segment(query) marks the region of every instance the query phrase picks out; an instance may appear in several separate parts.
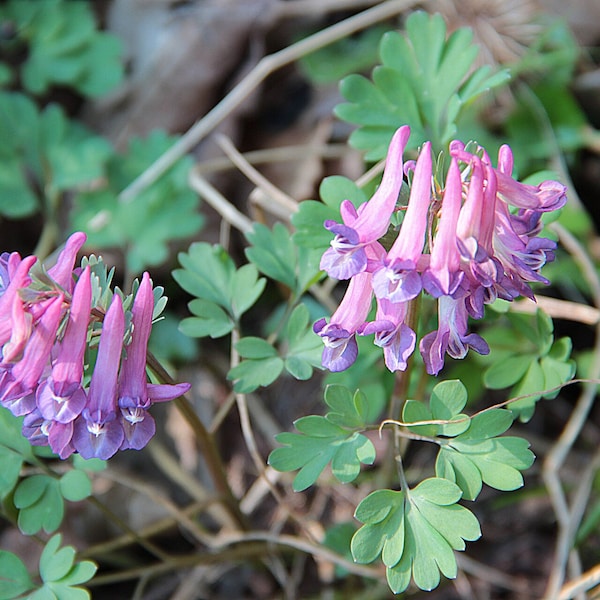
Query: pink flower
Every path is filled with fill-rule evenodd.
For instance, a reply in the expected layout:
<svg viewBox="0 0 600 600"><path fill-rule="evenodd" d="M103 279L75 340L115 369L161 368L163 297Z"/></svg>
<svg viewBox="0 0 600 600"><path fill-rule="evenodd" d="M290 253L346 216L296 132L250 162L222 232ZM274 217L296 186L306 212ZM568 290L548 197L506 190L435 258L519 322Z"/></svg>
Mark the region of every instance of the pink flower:
<svg viewBox="0 0 600 600"><path fill-rule="evenodd" d="M454 294L461 282L464 274L460 269L460 255L457 243L457 226L461 207L462 185L460 173L456 160L452 159L446 181L438 229L433 242L429 266L425 269L422 276L423 286L428 293L435 297Z"/></svg>
<svg viewBox="0 0 600 600"><path fill-rule="evenodd" d="M365 248L386 234L390 218L397 202L403 179L403 167L402 156L410 134L409 126L404 126L397 130L391 141L381 184L371 199L356 211L350 201L343 201L341 208L343 224L332 221L325 221L325 227L335 235L330 248L325 252L321 260L320 268L336 279L348 279L366 269L368 263Z"/></svg>
<svg viewBox="0 0 600 600"><path fill-rule="evenodd" d="M153 402L171 400L187 392L191 386L186 383L175 385L155 385L147 383L146 366L147 346L151 330L154 305L151 280L148 273L144 273L141 283L136 295L132 311L133 332L130 344L126 348L126 355L122 362L119 380L118 406L121 412L121 423L125 436L120 449L130 448L139 450L145 446L155 433L155 421L148 411Z"/></svg>
<svg viewBox="0 0 600 600"><path fill-rule="evenodd" d="M117 379L123 343L124 327L124 314L121 299L118 294L114 294L111 304L104 319L95 365L90 384L87 403L81 414L74 422L73 445L83 458L87 459L95 457L105 460L111 457L119 450L124 438L124 432L120 421L117 417Z"/></svg>
<svg viewBox="0 0 600 600"><path fill-rule="evenodd" d="M364 272L356 275L351 279L346 292L338 308L332 316L329 324L324 318L317 321L314 326L314 331L322 337L325 345L322 357L322 364L331 371L343 371L355 362L358 352L355 335L364 324L372 304L371 273Z"/></svg>
<svg viewBox="0 0 600 600"><path fill-rule="evenodd" d="M427 226L427 217L431 199L432 170L431 149L431 144L426 141L417 160L407 210L398 236L384 261L383 266L374 272L373 279L373 287L375 295L381 299L386 299L392 302L404 302L416 297L422 289L421 278L417 268L417 264L423 252L425 233Z"/></svg>

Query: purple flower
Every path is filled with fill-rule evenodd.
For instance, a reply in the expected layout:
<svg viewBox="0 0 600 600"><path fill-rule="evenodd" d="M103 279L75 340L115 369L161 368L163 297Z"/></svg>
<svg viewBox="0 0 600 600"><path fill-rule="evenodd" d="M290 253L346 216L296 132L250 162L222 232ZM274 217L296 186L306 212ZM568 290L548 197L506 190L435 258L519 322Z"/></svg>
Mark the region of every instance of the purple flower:
<svg viewBox="0 0 600 600"><path fill-rule="evenodd" d="M121 411L121 422L124 432L124 438L120 449L142 449L155 433L155 421L148 411L153 402L171 400L189 391L190 385L186 383L175 385L153 385L147 383L146 368L147 346L152 324L152 317L154 306L152 285L149 275L146 271L136 295L132 311L133 331L130 344L126 348L126 355L122 363L119 381L118 405Z"/></svg>
<svg viewBox="0 0 600 600"><path fill-rule="evenodd" d="M46 419L43 417L39 409L36 408L24 417L22 432L32 445L49 445L54 453L58 455L61 459L66 459L76 451L72 444L73 422L65 423L59 423L55 421Z"/></svg>
<svg viewBox="0 0 600 600"><path fill-rule="evenodd" d="M86 234L82 232L74 232L67 240L57 259L55 265L48 269L48 274L53 280L57 284L68 292L72 292L74 284L73 275L73 271L76 258L79 251L84 244L87 238Z"/></svg>
<svg viewBox="0 0 600 600"><path fill-rule="evenodd" d="M2 381L0 392L0 401L4 402L24 399L35 391L44 370L49 364L51 352L63 312L63 298L62 294L44 302L44 310L34 327L21 359L11 367ZM25 414L21 412L17 414Z"/></svg>
<svg viewBox="0 0 600 600"><path fill-rule="evenodd" d="M37 404L44 418L66 423L72 421L80 414L87 402L87 397L82 385L85 352L87 345L87 337L91 306L91 299L92 295L89 266L86 266L75 286L65 332L61 341L56 344L57 348L51 374L37 390Z"/></svg>
<svg viewBox="0 0 600 600"><path fill-rule="evenodd" d="M515 221L503 203L496 210L496 229L494 237L494 247L495 253L503 267L506 279L510 282L513 288L513 298L521 295L534 299L533 293L527 282L539 282L549 284L548 280L538 272L548 262L554 261L554 251L557 245L552 240L526 235L518 235L514 228Z"/></svg>
<svg viewBox="0 0 600 600"><path fill-rule="evenodd" d="M462 280L464 274L460 270L460 255L457 244L457 225L461 207L462 191L461 175L455 159L452 159L447 177L438 227L431 252L430 263L422 275L423 286L427 292L436 298L443 295L452 295L457 289Z"/></svg>
<svg viewBox="0 0 600 600"><path fill-rule="evenodd" d="M423 146L416 163L415 172L407 209L399 234L388 254L382 267L373 273L373 290L378 299L386 299L392 302L405 302L417 296L421 291L422 287L420 274L417 270L417 264L423 252L425 233L427 226L427 217L431 199L432 164L431 153L431 144L427 141Z"/></svg>
<svg viewBox="0 0 600 600"><path fill-rule="evenodd" d="M364 272L356 275L351 279L345 294L338 308L332 316L328 325L324 318L316 322L313 328L315 332L323 338L324 344L322 359L322 364L331 371L343 371L352 365L357 358L358 350L355 335L364 324L370 309L372 300L371 279L371 273Z"/></svg>
<svg viewBox="0 0 600 600"><path fill-rule="evenodd" d="M111 304L104 319L95 365L90 384L87 405L74 423L73 438L73 445L83 458L87 459L95 457L105 460L111 457L119 450L124 438L124 432L120 421L117 417L117 378L123 343L124 327L124 313L121 299L118 294L114 294Z"/></svg>
<svg viewBox="0 0 600 600"><path fill-rule="evenodd" d="M2 345L10 339L13 327L12 318L13 304L18 296L18 291L30 284L29 272L31 268L36 261L36 257L32 256L21 259L18 253L15 252L10 255L7 261L6 272L9 278L8 286L3 279L3 291L0 297L0 345Z"/></svg>
<svg viewBox="0 0 600 600"><path fill-rule="evenodd" d="M427 334L420 340L420 349L427 371L431 375L437 375L444 365L444 358L446 353L457 360L465 357L469 348L471 348L480 354L489 354L489 347L483 338L476 334L467 332L467 313L464 298L455 299L449 296L441 296L438 300L438 330Z"/></svg>
<svg viewBox="0 0 600 600"><path fill-rule="evenodd" d="M385 299L377 299L378 308L375 321L367 324L362 328L361 335L375 334L375 344L384 349L384 357L387 368L392 372L406 370L408 360L415 348L416 342L415 332L404 322L408 308L408 303L393 303Z"/></svg>
<svg viewBox="0 0 600 600"><path fill-rule="evenodd" d="M397 202L403 179L403 169L402 156L410 134L409 126L403 126L394 134L388 151L384 173L379 187L371 199L356 211L349 201L344 201L341 206L343 225L332 221L325 221L325 227L335 235L330 248L325 252L321 260L320 268L336 279L347 279L367 269L368 260L365 247L373 243L386 233L390 218Z"/></svg>
<svg viewBox="0 0 600 600"><path fill-rule="evenodd" d="M1 359L3 364L14 363L21 359L25 347L30 338L33 328L33 318L31 314L25 311L24 304L18 295L14 295L11 314L12 320L11 322L12 330L10 338L3 346Z"/></svg>

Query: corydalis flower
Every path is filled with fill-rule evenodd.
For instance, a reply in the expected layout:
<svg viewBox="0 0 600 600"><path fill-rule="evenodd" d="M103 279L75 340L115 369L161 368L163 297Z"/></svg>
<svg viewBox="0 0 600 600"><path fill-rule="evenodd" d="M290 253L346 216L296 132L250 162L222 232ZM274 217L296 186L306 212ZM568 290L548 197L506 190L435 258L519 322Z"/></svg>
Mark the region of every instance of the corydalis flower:
<svg viewBox="0 0 600 600"><path fill-rule="evenodd" d="M352 277L347 292L328 325L324 318L315 324L315 331L324 339L323 365L333 371L343 370L354 362L358 351L355 336L375 334L375 344L383 348L386 365L390 371L404 370L416 344L416 336L410 303L424 291L438 301L438 328L421 338L419 346L428 373L436 375L443 367L446 354L462 359L470 348L484 355L490 350L479 334L468 332L468 317L483 318L485 305L499 297L510 301L520 296L534 297L530 282L549 283L539 272L545 263L554 259L555 242L539 237L542 214L562 207L566 201L565 187L556 181L546 181L537 186L520 183L512 177L513 157L508 145L500 148L497 167L493 167L485 150L477 146L475 153L468 151L461 141L452 141L449 148L450 163L444 186L434 179L430 143L424 144L418 156L405 216L397 238L387 254L377 238L388 230L393 210L390 194L371 205L375 197L356 211L347 203L341 206L343 225L327 221L324 226L337 235L325 254L320 266L332 276L341 279ZM381 188L397 190L401 184L401 171L393 166L402 164L400 153L407 144L407 128L403 127L394 135ZM374 322L365 323L373 294L377 299L377 313ZM364 213L370 218L360 221Z"/></svg>
<svg viewBox="0 0 600 600"><path fill-rule="evenodd" d="M142 449L155 434L155 421L148 411L152 403L171 400L186 393L191 388L189 384L166 385L148 384L146 370L147 346L151 330L154 305L151 280L148 273L144 273L141 283L136 295L132 311L132 320L133 330L130 343L126 348L126 355L122 363L119 380L118 404L121 414L121 424L125 433L121 449Z"/></svg>
<svg viewBox="0 0 600 600"><path fill-rule="evenodd" d="M115 454L123 442L124 434L122 426L117 417L117 379L125 329L122 302L119 295L115 294L104 319L94 371L92 375L86 406L74 424L73 445L83 458L87 459L95 457L106 460Z"/></svg>
<svg viewBox="0 0 600 600"><path fill-rule="evenodd" d="M358 352L356 334L363 326L371 306L372 297L371 284L371 273L358 273L351 279L346 292L338 308L328 324L325 319L321 319L315 323L314 328L315 333L322 337L325 345L323 350L322 361L323 365L331 371L343 371L355 362Z"/></svg>
<svg viewBox="0 0 600 600"><path fill-rule="evenodd" d="M64 336L57 345L56 357L53 362L50 377L37 389L37 404L43 417L47 419L65 423L72 421L81 413L87 402L87 397L83 387L84 357L87 346L88 325L90 316L92 292L91 288L90 271L89 266L85 268L75 286Z"/></svg>
<svg viewBox="0 0 600 600"><path fill-rule="evenodd" d="M381 267L374 272L373 279L373 287L375 295L380 299L384 299L394 302L404 302L415 298L420 292L422 287L420 274L417 269L417 264L423 252L425 234L427 226L427 217L430 204L432 172L431 145L428 141L423 147L416 163L413 182L406 212L399 235L390 250Z"/></svg>
<svg viewBox="0 0 600 600"><path fill-rule="evenodd" d="M127 328L121 297L115 293L103 322L104 302L111 290L97 289L98 283L107 279L101 261L90 262L82 269L75 266L76 258L86 239L84 233L75 233L70 237L52 265L47 268L37 263L36 257L21 258L18 253L0 254L0 405L18 416L24 416L23 433L33 445L48 445L63 459L78 450L84 457L108 458L120 449L143 447L154 433L154 421L147 411L153 402L169 400L189 390L189 384L155 385L147 383L145 372L146 353L154 306L153 290L148 274L144 275L134 302L132 319ZM88 355L90 340L101 330L96 363ZM127 358L122 358L123 339L132 339L127 348Z"/></svg>
<svg viewBox="0 0 600 600"><path fill-rule="evenodd" d="M409 127L403 126L395 133L390 144L384 172L380 186L370 200L359 207L357 212L349 201L344 201L341 206L343 224L332 221L325 221L325 227L335 235L330 248L324 254L321 260L321 269L336 279L348 279L366 269L368 263L366 247L372 244L387 231L389 220L395 208L403 179L403 168L402 157L410 132Z"/></svg>

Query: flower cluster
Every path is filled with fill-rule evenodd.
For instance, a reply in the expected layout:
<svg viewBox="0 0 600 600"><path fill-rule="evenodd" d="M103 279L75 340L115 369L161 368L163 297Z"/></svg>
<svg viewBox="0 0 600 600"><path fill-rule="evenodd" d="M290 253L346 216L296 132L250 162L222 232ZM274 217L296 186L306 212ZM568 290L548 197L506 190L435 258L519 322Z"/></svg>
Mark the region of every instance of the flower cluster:
<svg viewBox="0 0 600 600"><path fill-rule="evenodd" d="M336 235L321 260L321 268L335 279L351 279L345 295L328 324L323 318L313 328L324 340L323 365L331 371L343 371L355 361L357 354L356 335L375 335L375 344L383 348L386 366L392 371L404 370L416 346L417 337L409 317L411 302L424 291L438 301L438 329L423 336L418 345L428 373L435 375L443 368L445 355L462 359L470 348L481 354L490 352L487 344L478 334L468 332L468 317L482 319L485 305L499 298L511 301L520 296L534 298L529 282L549 283L540 273L541 266L554 259L555 242L539 237L542 213L560 209L566 203L566 187L555 181L546 181L537 186L520 183L512 177L513 157L508 145L500 148L497 167L493 167L489 157L482 147L471 153L460 141L451 142L449 149L450 161L444 185L437 185L434 178L430 142L424 144L416 160L403 164L403 155L411 130L405 125L395 133L390 145L381 184L371 199L356 210L350 201L341 204L342 224L326 220L325 227ZM398 236L387 253L379 240L388 231L405 174L412 177L409 199ZM377 303L376 320L366 323L374 295Z"/></svg>
<svg viewBox="0 0 600 600"><path fill-rule="evenodd" d="M147 383L146 357L154 307L153 287L148 274L144 273L132 306L130 323L127 328L122 298L116 292L104 317L101 307L94 305L91 267L74 268L76 256L86 240L85 233L75 233L68 239L55 264L46 270L38 262L35 256L22 257L16 252L0 255L0 404L17 416L24 416L23 433L34 445L48 445L63 459L78 451L84 458L108 459L119 450L143 448L155 432L155 421L148 411L153 402L170 400L186 392L190 384L160 385ZM97 351L90 350L98 328L102 324ZM88 366L95 356L93 370Z"/></svg>

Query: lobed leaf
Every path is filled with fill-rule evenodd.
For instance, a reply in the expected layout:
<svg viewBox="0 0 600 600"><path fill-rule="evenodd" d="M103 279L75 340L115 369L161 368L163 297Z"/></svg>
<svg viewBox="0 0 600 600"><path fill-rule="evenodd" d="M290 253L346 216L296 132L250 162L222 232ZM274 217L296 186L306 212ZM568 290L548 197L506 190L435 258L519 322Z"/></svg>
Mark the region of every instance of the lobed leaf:
<svg viewBox="0 0 600 600"><path fill-rule="evenodd" d="M356 509L355 516L363 525L354 535L351 542L351 549L354 560L361 563L371 563L380 556L385 565L388 584L394 593L401 593L409 586L411 576L420 589L431 590L440 583L440 573L448 578L456 578L457 568L453 550L465 550L465 540L477 540L481 534L479 524L475 516L466 508L456 504L462 493L459 487L444 478L429 478L420 483L415 489L402 491L378 490L363 499Z"/></svg>
<svg viewBox="0 0 600 600"><path fill-rule="evenodd" d="M207 243L193 243L187 253L179 253L179 261L182 267L173 271L173 277L184 290L197 298L189 303L190 310L195 316L182 321L181 328L187 335L219 337L231 331L237 321L256 301L262 292L266 283L264 278L258 278L258 273L254 265L245 265L236 270L233 261L225 250L218 245L212 246Z"/></svg>
<svg viewBox="0 0 600 600"><path fill-rule="evenodd" d="M302 491L315 483L327 464L331 463L334 476L342 483L353 481L360 473L360 464L372 464L375 458L375 450L370 440L360 433L343 428L331 422L325 417L313 415L296 420L295 425L299 433L283 433L276 436L276 440L284 446L272 451L269 457L269 464L278 471L289 471L300 469L294 480L293 486L295 491Z"/></svg>
<svg viewBox="0 0 600 600"><path fill-rule="evenodd" d="M271 356L263 358L245 360L236 366L230 369L227 375L227 379L234 381L233 390L240 393L249 393L262 386L266 387L275 381L283 369L284 363L282 359L278 356Z"/></svg>
<svg viewBox="0 0 600 600"><path fill-rule="evenodd" d="M0 600L11 600L18 597L25 592L33 588L34 585L24 563L14 554L6 550L0 550Z"/></svg>
<svg viewBox="0 0 600 600"><path fill-rule="evenodd" d="M384 157L394 131L405 123L410 124L412 132L410 146L418 146L428 139L433 140L435 151L441 150L456 132L456 123L464 107L480 94L507 81L507 72L490 74L489 67L473 70L472 66L477 54L477 48L472 42L472 31L466 28L457 30L447 37L444 19L438 14L431 16L422 11L415 11L406 19L406 33L388 32L382 37L379 49L382 64L372 71L372 82L360 75L350 75L341 82L340 91L347 102L336 107L335 114L342 119L358 125L359 129L352 133L350 141L355 147L367 150L366 159L377 160Z"/></svg>

